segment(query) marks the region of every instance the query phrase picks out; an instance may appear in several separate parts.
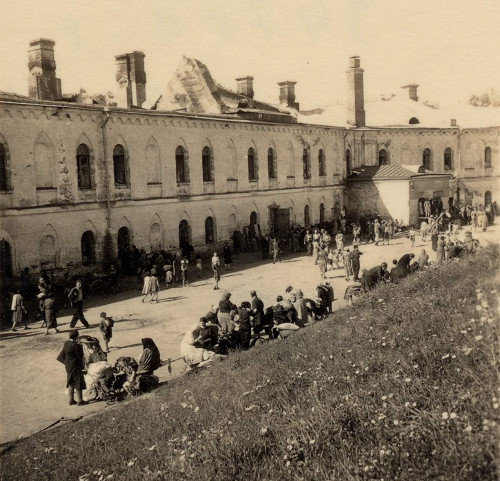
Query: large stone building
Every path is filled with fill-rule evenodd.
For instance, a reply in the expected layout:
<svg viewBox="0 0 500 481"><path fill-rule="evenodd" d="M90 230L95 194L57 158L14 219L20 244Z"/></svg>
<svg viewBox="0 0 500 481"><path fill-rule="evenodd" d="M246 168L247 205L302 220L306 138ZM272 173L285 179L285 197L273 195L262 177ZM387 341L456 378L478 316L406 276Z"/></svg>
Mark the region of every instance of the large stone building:
<svg viewBox="0 0 500 481"><path fill-rule="evenodd" d="M117 98L62 95L54 57L54 41L40 38L29 45L29 97L0 92L0 150L1 268L3 276L17 275L25 265L33 269L77 267L99 263L105 245L116 250L132 244L148 249L176 247L185 240L200 248L227 240L234 230L262 231L285 230L293 223L311 224L334 219L343 208L355 215L378 211L382 215L417 223L419 198L440 197L444 204L468 199L480 204L492 200L492 193L498 190L499 126L465 128L451 119L445 127L435 110L416 101L416 85L408 89L413 98L380 102L378 114L363 98L363 73L357 57L351 58L347 76L348 85L347 120L336 117L335 109L300 110L294 94L294 81L279 82L279 104L273 105L253 99L253 76L237 78L237 92L218 86L203 63L184 57L161 99L150 109L141 108L146 99L146 76L142 52L116 56L118 93ZM388 108L394 111L392 123L379 112Z"/></svg>

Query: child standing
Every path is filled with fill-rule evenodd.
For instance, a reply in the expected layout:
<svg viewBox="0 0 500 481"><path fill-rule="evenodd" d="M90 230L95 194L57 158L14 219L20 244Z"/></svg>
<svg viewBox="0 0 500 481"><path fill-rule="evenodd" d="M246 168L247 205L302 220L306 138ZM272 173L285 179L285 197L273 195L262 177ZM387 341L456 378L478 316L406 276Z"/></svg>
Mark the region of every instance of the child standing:
<svg viewBox="0 0 500 481"><path fill-rule="evenodd" d="M173 281L173 277L172 266L171 264L166 264L164 267L165 272L166 288L168 289L171 285Z"/></svg>
<svg viewBox="0 0 500 481"><path fill-rule="evenodd" d="M408 234L409 240L410 238L412 248L413 248L415 243L416 233L412 226L409 231Z"/></svg>
<svg viewBox="0 0 500 481"><path fill-rule="evenodd" d="M143 304L145 300L146 296L151 293L150 282L151 277L150 276L150 272L146 272L143 279L143 288L142 292L143 296L142 300Z"/></svg>
<svg viewBox="0 0 500 481"><path fill-rule="evenodd" d="M214 252L212 259L212 267L214 276L215 286L214 285L214 290L219 290L218 283L220 279L220 261L218 256L216 252Z"/></svg>
<svg viewBox="0 0 500 481"><path fill-rule="evenodd" d="M159 283L158 279L156 275L156 270L152 268L150 280L150 285L151 301L149 302L153 302L154 299L156 303L158 303Z"/></svg>
<svg viewBox="0 0 500 481"><path fill-rule="evenodd" d="M107 317L105 312L100 312L100 323L99 330L100 330L105 348L105 352L109 354L109 343L112 337L112 328L114 324L114 320L110 317Z"/></svg>
<svg viewBox="0 0 500 481"><path fill-rule="evenodd" d="M189 286L188 277L188 269L189 261L185 258L183 258L180 263L180 267L182 282L182 287Z"/></svg>

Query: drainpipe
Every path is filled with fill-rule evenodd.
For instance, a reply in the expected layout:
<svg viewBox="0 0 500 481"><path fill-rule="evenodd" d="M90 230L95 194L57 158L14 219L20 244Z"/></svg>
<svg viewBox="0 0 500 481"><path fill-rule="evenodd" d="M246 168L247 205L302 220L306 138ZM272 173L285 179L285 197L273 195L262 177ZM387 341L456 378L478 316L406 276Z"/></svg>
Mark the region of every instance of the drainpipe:
<svg viewBox="0 0 500 481"><path fill-rule="evenodd" d="M462 129L459 126L458 130L457 143L457 166L458 174L457 176L457 172L455 172L455 176L457 179L457 187L459 186L460 172L462 166L461 157L461 137L463 133ZM457 204L459 204L459 199L457 197ZM456 191L455 194L456 196ZM460 207L459 205L457 206Z"/></svg>
<svg viewBox="0 0 500 481"><path fill-rule="evenodd" d="M106 203L106 213L107 229L109 233L111 230L111 202L110 198L109 175L109 167L107 159L107 145L106 141L105 128L107 124L110 119L110 112L108 108L104 108L104 112L106 116L101 125L102 132L103 154L104 171L105 181Z"/></svg>

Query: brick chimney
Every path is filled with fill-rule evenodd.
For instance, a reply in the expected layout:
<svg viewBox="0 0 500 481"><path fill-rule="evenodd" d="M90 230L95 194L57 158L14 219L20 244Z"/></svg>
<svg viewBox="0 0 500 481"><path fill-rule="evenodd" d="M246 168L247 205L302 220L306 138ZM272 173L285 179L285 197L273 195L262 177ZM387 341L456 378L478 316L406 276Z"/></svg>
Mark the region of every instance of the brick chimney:
<svg viewBox="0 0 500 481"><path fill-rule="evenodd" d="M407 87L409 95L409 99L414 101L418 101L418 97L417 90L419 86L418 84L410 84L408 85L400 87L404 89L406 89Z"/></svg>
<svg viewBox="0 0 500 481"><path fill-rule="evenodd" d="M297 82L291 81L284 81L277 84L280 86L280 94L279 99L281 105L285 105L288 107L292 107L299 110L299 103L295 102L295 94L294 89Z"/></svg>
<svg viewBox="0 0 500 481"><path fill-rule="evenodd" d="M347 75L347 123L352 126L361 127L365 126L364 94L363 75L364 70L360 66L360 59L357 55L349 58L349 69L346 71Z"/></svg>
<svg viewBox="0 0 500 481"><path fill-rule="evenodd" d="M117 96L118 106L128 108L135 106L140 108L146 99L146 75L144 65L145 54L143 52L135 51L134 52L116 56L116 79L119 85L119 91Z"/></svg>
<svg viewBox="0 0 500 481"><path fill-rule="evenodd" d="M254 97L253 83L254 77L250 76L246 76L246 77L237 78L236 80L237 84L237 90L238 94L240 94L250 98Z"/></svg>
<svg viewBox="0 0 500 481"><path fill-rule="evenodd" d="M62 98L61 89L61 80L56 77L56 63L54 57L54 49L55 41L48 39L40 38L30 42L29 51L29 61L28 65L30 74L28 81L29 87L29 97L41 100L54 100Z"/></svg>

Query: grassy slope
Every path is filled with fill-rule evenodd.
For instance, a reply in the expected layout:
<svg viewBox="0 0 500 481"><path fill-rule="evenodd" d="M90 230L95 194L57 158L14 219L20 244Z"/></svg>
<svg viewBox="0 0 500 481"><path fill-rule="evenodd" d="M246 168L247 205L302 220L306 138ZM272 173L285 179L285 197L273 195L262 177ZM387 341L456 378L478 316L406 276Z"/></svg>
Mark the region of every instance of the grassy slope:
<svg viewBox="0 0 500 481"><path fill-rule="evenodd" d="M291 479L408 479L485 480L496 479L495 459L499 417L497 383L499 354L495 275L498 261L498 252L490 252L414 275L397 287L386 285L359 302L355 310L343 310L284 341L274 342L234 356L208 370L179 380L162 389L96 417L24 440L2 455L0 479L47 480L198 479L202 480Z"/></svg>

